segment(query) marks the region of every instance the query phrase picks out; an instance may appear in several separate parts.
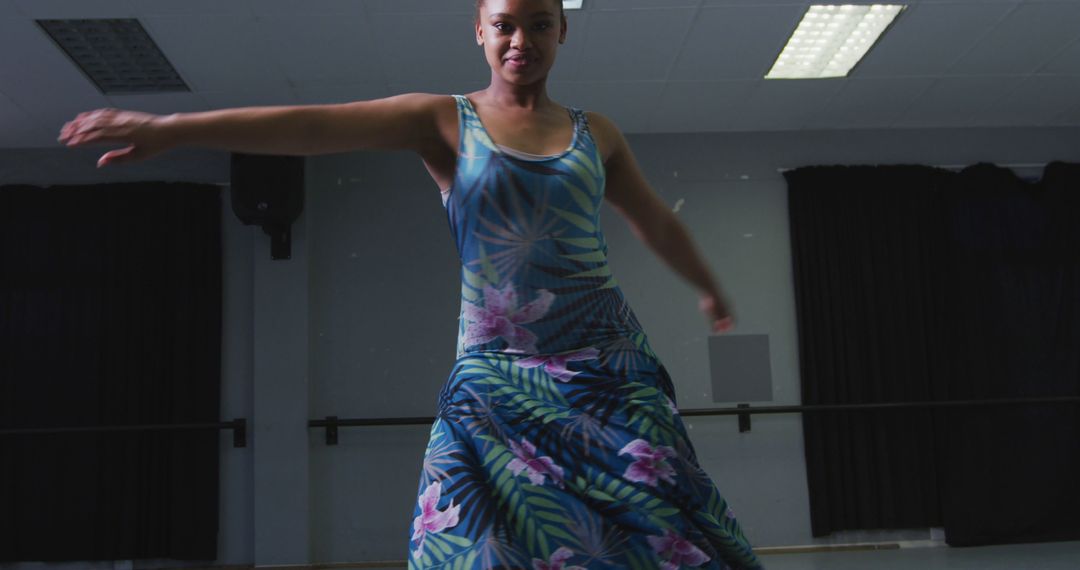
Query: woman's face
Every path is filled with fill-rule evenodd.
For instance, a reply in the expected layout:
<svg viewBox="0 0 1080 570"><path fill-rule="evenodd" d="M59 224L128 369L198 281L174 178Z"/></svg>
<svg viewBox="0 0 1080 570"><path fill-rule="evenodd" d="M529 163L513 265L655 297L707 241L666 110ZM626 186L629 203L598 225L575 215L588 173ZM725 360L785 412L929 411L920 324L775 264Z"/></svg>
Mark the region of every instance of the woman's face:
<svg viewBox="0 0 1080 570"><path fill-rule="evenodd" d="M565 40L566 28L565 18L561 16L559 0L486 0L480 7L476 27L476 42L484 48L486 58L493 71L509 83L520 85L528 85L546 78L554 62L558 44Z"/></svg>

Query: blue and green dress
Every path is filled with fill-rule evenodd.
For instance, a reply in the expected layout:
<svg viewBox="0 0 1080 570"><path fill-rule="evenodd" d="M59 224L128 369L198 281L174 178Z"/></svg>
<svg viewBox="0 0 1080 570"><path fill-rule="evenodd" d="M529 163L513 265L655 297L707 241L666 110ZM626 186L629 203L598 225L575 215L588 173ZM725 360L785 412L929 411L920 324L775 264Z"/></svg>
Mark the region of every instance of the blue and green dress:
<svg viewBox="0 0 1080 570"><path fill-rule="evenodd" d="M494 144L467 97L456 96L460 133L456 178L443 200L461 261L461 306L456 363L439 395L437 417L432 426L421 473L409 547L409 568L570 570L589 569L762 568L730 508L700 465L677 410L673 385L609 269L598 218L605 187L604 167L582 110L569 109L575 126L572 143L562 154L534 158Z"/></svg>

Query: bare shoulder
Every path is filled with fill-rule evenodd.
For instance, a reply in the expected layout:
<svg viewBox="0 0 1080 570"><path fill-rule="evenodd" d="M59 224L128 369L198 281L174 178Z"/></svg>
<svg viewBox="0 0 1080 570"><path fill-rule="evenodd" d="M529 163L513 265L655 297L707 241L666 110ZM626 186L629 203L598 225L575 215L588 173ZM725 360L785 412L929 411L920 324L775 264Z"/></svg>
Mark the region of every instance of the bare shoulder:
<svg viewBox="0 0 1080 570"><path fill-rule="evenodd" d="M456 149L458 133L458 122L456 101L452 95L414 92L396 95L385 100L394 100L399 108L406 108L430 118L435 127L437 134L434 140L419 149L422 155L427 156L433 153L439 154L446 149Z"/></svg>
<svg viewBox="0 0 1080 570"><path fill-rule="evenodd" d="M603 114L592 111L587 111L586 114L590 130L603 160L606 163L611 157L624 143L623 135L614 122Z"/></svg>
<svg viewBox="0 0 1080 570"><path fill-rule="evenodd" d="M455 100L452 95L424 93L403 93L383 100L389 102L393 101L398 108L407 108L434 117L440 128L446 123L452 123L456 126L457 117Z"/></svg>
<svg viewBox="0 0 1080 570"><path fill-rule="evenodd" d="M426 104L431 106L435 116L436 124L440 134L441 141L451 149L456 151L458 138L458 120L457 103L452 95L441 95L421 94L428 98Z"/></svg>
<svg viewBox="0 0 1080 570"><path fill-rule="evenodd" d="M400 106L407 106L415 108L421 108L433 110L446 105L453 105L454 98L449 95L418 92L411 92L393 95L380 100Z"/></svg>

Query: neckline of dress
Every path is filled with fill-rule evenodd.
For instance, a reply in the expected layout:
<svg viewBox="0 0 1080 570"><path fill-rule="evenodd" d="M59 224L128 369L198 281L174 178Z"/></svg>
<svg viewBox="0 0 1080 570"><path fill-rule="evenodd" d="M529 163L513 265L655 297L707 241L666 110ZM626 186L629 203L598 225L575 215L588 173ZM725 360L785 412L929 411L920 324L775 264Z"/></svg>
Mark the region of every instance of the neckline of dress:
<svg viewBox="0 0 1080 570"><path fill-rule="evenodd" d="M494 141L479 115L475 107L467 96L461 95L462 99L468 107L470 111L475 117L481 131L496 153L505 156L514 156L502 149L504 149L517 153L531 155L530 153L499 144ZM578 143L580 130L578 118L571 108L564 107L571 119L573 132L569 146L562 152L552 155L532 155L543 157L534 162L540 162L562 158L574 150Z"/></svg>

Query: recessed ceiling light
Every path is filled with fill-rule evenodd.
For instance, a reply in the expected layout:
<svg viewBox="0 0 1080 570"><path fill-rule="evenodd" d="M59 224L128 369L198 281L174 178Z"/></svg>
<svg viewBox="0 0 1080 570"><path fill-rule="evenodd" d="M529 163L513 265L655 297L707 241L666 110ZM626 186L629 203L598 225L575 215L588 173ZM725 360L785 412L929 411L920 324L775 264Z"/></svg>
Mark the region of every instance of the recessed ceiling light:
<svg viewBox="0 0 1080 570"><path fill-rule="evenodd" d="M565 10L578 10L582 9L583 0L563 0L563 6Z"/></svg>
<svg viewBox="0 0 1080 570"><path fill-rule="evenodd" d="M807 11L766 77L767 79L788 78L817 78L844 77L867 52L906 6L876 4L872 5L812 5Z"/></svg>

